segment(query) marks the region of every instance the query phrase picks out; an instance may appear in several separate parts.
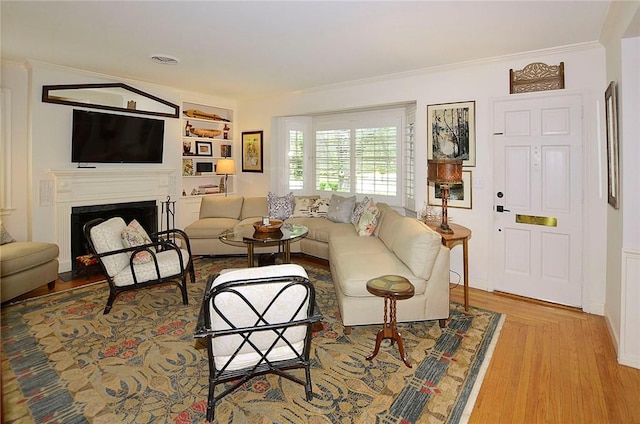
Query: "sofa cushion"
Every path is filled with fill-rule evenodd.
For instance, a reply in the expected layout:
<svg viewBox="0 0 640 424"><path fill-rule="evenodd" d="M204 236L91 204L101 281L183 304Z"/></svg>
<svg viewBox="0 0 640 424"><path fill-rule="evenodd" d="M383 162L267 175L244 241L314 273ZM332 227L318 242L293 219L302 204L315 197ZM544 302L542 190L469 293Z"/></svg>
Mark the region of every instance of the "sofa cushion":
<svg viewBox="0 0 640 424"><path fill-rule="evenodd" d="M294 196L294 209L292 217L312 217L312 213L311 208L314 204L316 200L320 198L319 196Z"/></svg>
<svg viewBox="0 0 640 424"><path fill-rule="evenodd" d="M201 201L199 218L222 218L239 219L241 212L244 198L240 196L221 197L213 196L204 196Z"/></svg>
<svg viewBox="0 0 640 424"><path fill-rule="evenodd" d="M245 197L243 203L241 215L241 219L260 217L267 216L268 214L268 205L266 197L262 196L263 197Z"/></svg>
<svg viewBox="0 0 640 424"><path fill-rule="evenodd" d="M268 213L269 217L281 220L285 220L290 217L293 213L294 207L294 196L292 192L284 196L280 197L273 193L269 192L267 197L268 205Z"/></svg>
<svg viewBox="0 0 640 424"><path fill-rule="evenodd" d="M0 223L0 245L3 245L8 243L15 242L15 239L11 236L2 223Z"/></svg>
<svg viewBox="0 0 640 424"><path fill-rule="evenodd" d="M285 221L288 223L303 225L307 227L309 231L307 238L321 242L328 243L332 233L343 234L343 233L355 235L354 227L349 223L335 223L325 218L291 218Z"/></svg>
<svg viewBox="0 0 640 424"><path fill-rule="evenodd" d="M366 297L373 296L366 290L366 284L368 280L387 274L400 275L410 280L415 287L415 294L423 294L426 288L426 280L417 276L382 243L377 237L345 237L335 236L330 240L330 261L335 261L331 269L340 274L333 277L339 283L341 291L347 296ZM338 259L339 266L334 265Z"/></svg>
<svg viewBox="0 0 640 424"><path fill-rule="evenodd" d="M41 265L51 261L58 257L59 253L59 249L56 244L44 242L14 242L5 244L0 247L0 268L2 276L6 276L24 271Z"/></svg>
<svg viewBox="0 0 640 424"><path fill-rule="evenodd" d="M329 208L329 199L320 198L315 200L315 201L311 207L311 217L314 217L318 218L327 216Z"/></svg>
<svg viewBox="0 0 640 424"><path fill-rule="evenodd" d="M184 229L190 239L217 239L220 233L225 230L230 229L239 223L238 219L222 218L203 218L191 224ZM251 219L251 223L255 220Z"/></svg>
<svg viewBox="0 0 640 424"><path fill-rule="evenodd" d="M120 217L114 217L91 228L90 235L92 242L97 253L105 253L123 249L121 234L126 226L124 220ZM119 272L129 264L129 256L125 252L106 256L100 258L109 276L113 276Z"/></svg>
<svg viewBox="0 0 640 424"><path fill-rule="evenodd" d="M376 230L378 238L383 241L387 248L391 250L397 234L397 221L405 218L396 211L388 207L382 210L378 204L379 209L383 212L379 218Z"/></svg>
<svg viewBox="0 0 640 424"><path fill-rule="evenodd" d="M134 284L132 273L132 268L135 272L136 278L138 283L155 280L158 278L155 266L155 261L138 264L134 264L133 268L127 266L118 273L113 276L113 280L115 285L120 287ZM176 250L168 250L159 252L155 255L160 273L160 277L169 277L181 274L180 260ZM181 249L180 254L182 262L182 269L186 268L189 262L189 254L187 250Z"/></svg>
<svg viewBox="0 0 640 424"><path fill-rule="evenodd" d="M432 230L425 224L415 219L404 217L395 226L396 235L393 242L392 250L395 254L415 275L428 280L430 278L432 268L441 246L441 235Z"/></svg>
<svg viewBox="0 0 640 424"><path fill-rule="evenodd" d="M122 243L124 248L135 247L151 243L151 240L146 231L135 218L129 224L121 233ZM133 261L134 264L144 263L152 261L152 254L147 251L142 251L135 254ZM155 251L155 248L151 247L150 250Z"/></svg>
<svg viewBox="0 0 640 424"><path fill-rule="evenodd" d="M370 200L366 195L360 202L356 204L351 215L351 222L352 224L357 226L360 217L368 204Z"/></svg>
<svg viewBox="0 0 640 424"><path fill-rule="evenodd" d="M357 232L359 236L371 236L376 228L379 214L380 213L375 203L371 200L370 200L360 215L360 217L355 227Z"/></svg>
<svg viewBox="0 0 640 424"><path fill-rule="evenodd" d="M331 196L327 217L330 220L334 222L339 222L343 223L350 222L351 216L355 204L356 198L355 196L347 197L343 197L335 194Z"/></svg>

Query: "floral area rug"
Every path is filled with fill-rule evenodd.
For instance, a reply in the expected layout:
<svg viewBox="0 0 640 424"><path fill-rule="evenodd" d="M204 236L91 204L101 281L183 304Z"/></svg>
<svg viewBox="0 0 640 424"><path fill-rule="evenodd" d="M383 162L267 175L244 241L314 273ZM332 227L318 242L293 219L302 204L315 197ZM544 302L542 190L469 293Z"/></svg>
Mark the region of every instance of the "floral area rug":
<svg viewBox="0 0 640 424"><path fill-rule="evenodd" d="M194 340L193 335L207 276L225 268L245 266L244 258L198 258L196 262L197 283L189 285L189 306L183 306L177 286L167 285L122 294L116 300L109 315L102 314L109 290L106 282L30 300L3 308L1 312L3 421L7 423L204 423L208 388L208 365L206 349ZM436 321L398 324L412 368L406 367L399 358L397 346L385 341L372 362L365 359L372 351L379 326L355 327L350 335L344 335L329 269L303 263L316 288L318 305L323 315L322 326L313 336L312 355L313 400L306 401L303 387L273 374L255 378L216 405L216 423L459 423L467 418L504 318L501 314L472 307L466 314L461 305L453 304L447 328L441 329Z"/></svg>

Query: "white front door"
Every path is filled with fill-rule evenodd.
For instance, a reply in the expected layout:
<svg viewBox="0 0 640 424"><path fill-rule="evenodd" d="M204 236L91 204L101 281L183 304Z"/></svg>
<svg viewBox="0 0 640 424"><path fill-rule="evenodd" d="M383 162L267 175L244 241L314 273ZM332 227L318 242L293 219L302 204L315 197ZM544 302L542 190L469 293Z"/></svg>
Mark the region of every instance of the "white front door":
<svg viewBox="0 0 640 424"><path fill-rule="evenodd" d="M496 290L566 305L581 306L582 283L582 99L580 95L557 94L545 95L530 94L517 99L498 100L494 102L494 179L495 183L494 202L494 286Z"/></svg>

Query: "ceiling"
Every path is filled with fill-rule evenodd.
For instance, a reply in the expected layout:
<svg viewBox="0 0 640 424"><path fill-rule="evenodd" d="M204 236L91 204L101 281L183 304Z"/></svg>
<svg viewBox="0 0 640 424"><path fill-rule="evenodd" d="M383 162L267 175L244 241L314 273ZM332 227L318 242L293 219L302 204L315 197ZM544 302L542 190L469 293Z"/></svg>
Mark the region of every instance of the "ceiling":
<svg viewBox="0 0 640 424"><path fill-rule="evenodd" d="M174 87L184 90L237 99L260 97L415 71L531 51L598 41L608 11L609 1L344 1L4 1L0 2L1 26L1 55L3 60L23 61L28 59ZM154 53L172 56L181 60L178 65L156 64L149 59Z"/></svg>

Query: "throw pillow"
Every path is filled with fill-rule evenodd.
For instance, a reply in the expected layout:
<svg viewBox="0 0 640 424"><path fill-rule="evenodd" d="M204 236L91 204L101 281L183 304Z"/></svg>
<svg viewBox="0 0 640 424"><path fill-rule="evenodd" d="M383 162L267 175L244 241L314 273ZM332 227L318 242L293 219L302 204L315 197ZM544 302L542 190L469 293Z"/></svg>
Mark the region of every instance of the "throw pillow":
<svg viewBox="0 0 640 424"><path fill-rule="evenodd" d="M359 236L371 236L376 228L378 219L380 213L379 210L373 201L374 200L370 200L364 209L356 226L356 230Z"/></svg>
<svg viewBox="0 0 640 424"><path fill-rule="evenodd" d="M0 245L2 245L16 241L7 231L2 223L0 223Z"/></svg>
<svg viewBox="0 0 640 424"><path fill-rule="evenodd" d="M354 196L346 198L335 194L331 196L327 215L327 219L328 219L334 222L345 223L349 223L354 208L356 197Z"/></svg>
<svg viewBox="0 0 640 424"><path fill-rule="evenodd" d="M281 220L285 220L293 215L294 205L294 197L293 192L291 192L285 196L279 197L273 193L269 192L267 197L268 203L268 211L269 217Z"/></svg>
<svg viewBox="0 0 640 424"><path fill-rule="evenodd" d="M292 217L312 217L311 208L315 202L318 198L318 196L296 196L294 199L294 209Z"/></svg>
<svg viewBox="0 0 640 424"><path fill-rule="evenodd" d="M151 243L151 240L144 228L134 218L125 229L124 228L121 234L122 241L125 248L136 247ZM135 264L143 264L152 261L152 254L146 251L136 253L133 262ZM150 249L155 251L155 247Z"/></svg>
<svg viewBox="0 0 640 424"><path fill-rule="evenodd" d="M311 207L311 217L321 217L326 218L328 212L329 206L329 199L317 199Z"/></svg>
<svg viewBox="0 0 640 424"><path fill-rule="evenodd" d="M357 204L354 209L351 216L351 223L355 225L357 225L360 218L365 208L369 202L370 199L366 196L365 196L360 203Z"/></svg>

